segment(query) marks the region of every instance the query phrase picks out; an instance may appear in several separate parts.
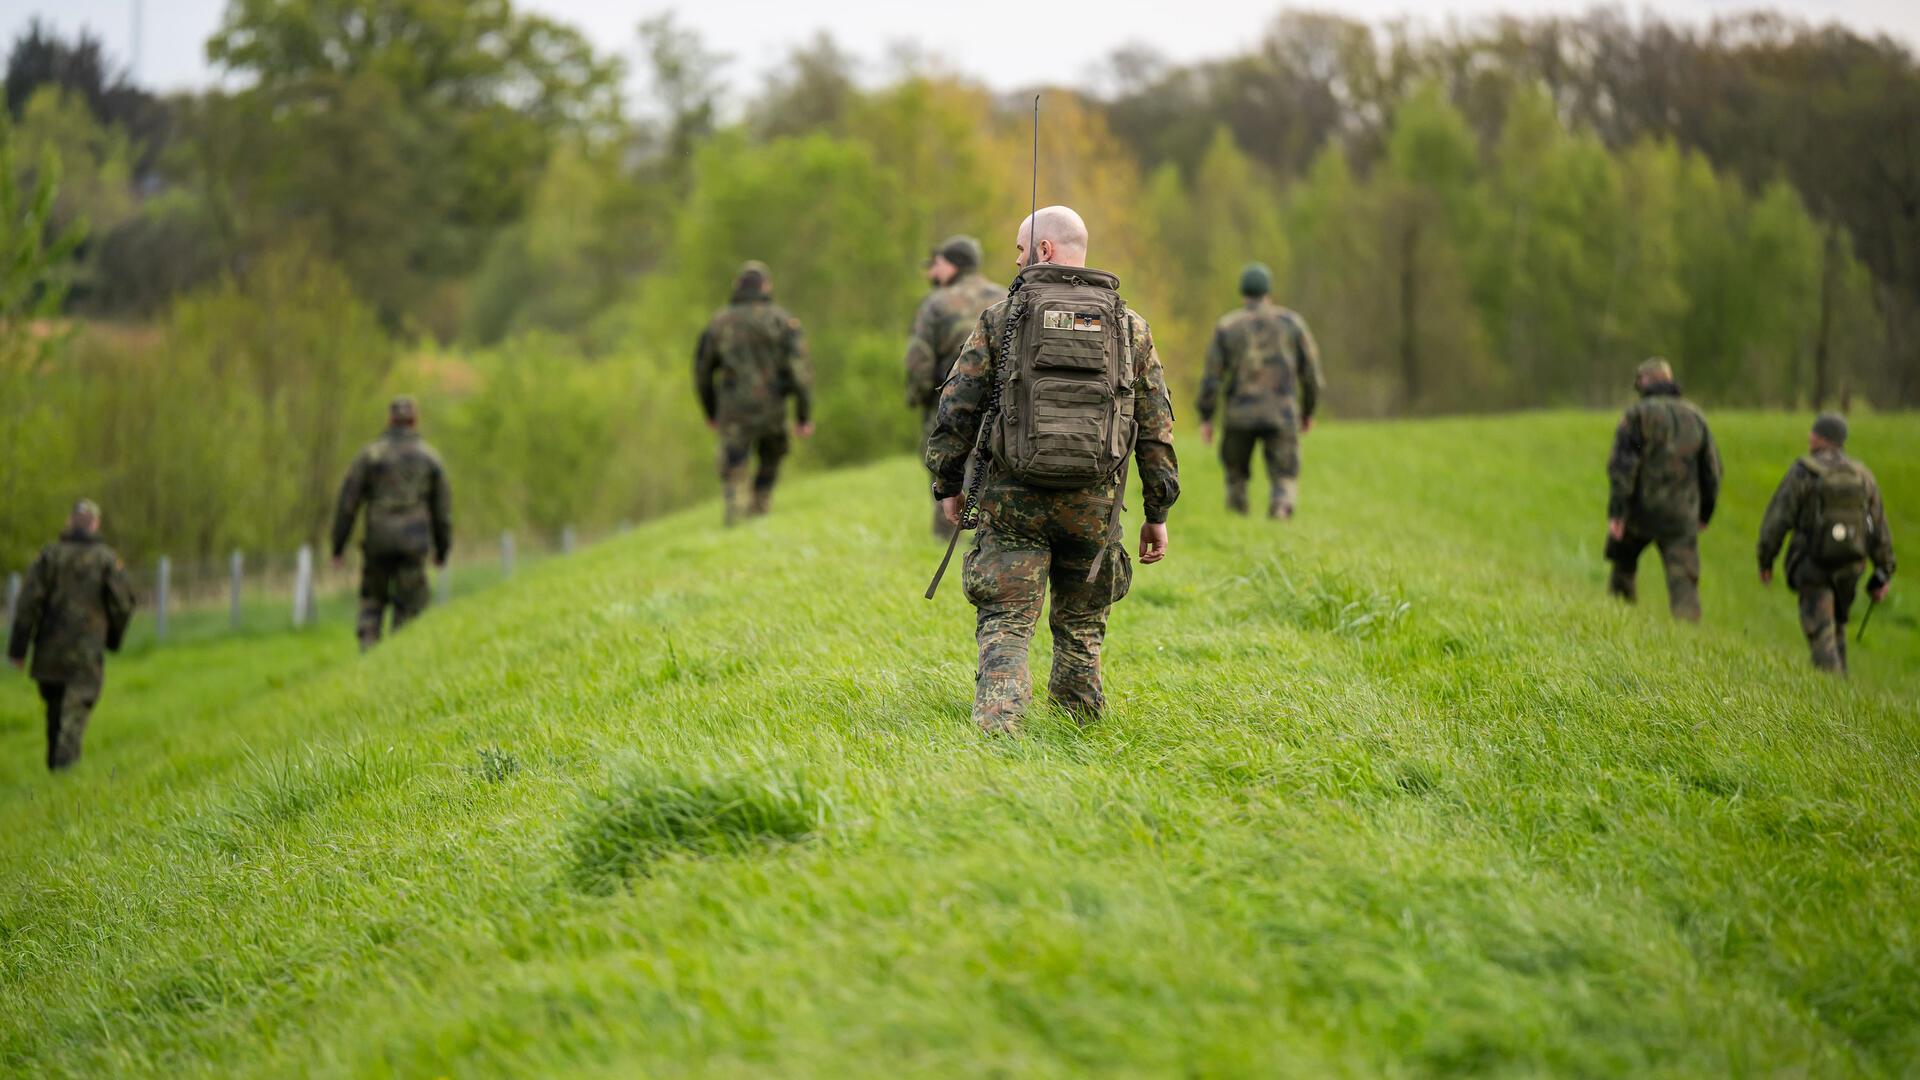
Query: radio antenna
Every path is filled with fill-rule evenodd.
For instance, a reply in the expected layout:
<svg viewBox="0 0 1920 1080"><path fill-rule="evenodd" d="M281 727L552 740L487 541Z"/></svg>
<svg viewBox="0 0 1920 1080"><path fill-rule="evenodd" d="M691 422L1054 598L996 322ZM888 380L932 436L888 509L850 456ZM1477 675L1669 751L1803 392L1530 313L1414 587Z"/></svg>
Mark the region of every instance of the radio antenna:
<svg viewBox="0 0 1920 1080"><path fill-rule="evenodd" d="M1038 262L1037 180L1038 168L1038 126L1041 95L1036 93L1033 105L1032 132L1032 156L1029 231L1029 246L1027 256L1027 265L1032 266Z"/></svg>

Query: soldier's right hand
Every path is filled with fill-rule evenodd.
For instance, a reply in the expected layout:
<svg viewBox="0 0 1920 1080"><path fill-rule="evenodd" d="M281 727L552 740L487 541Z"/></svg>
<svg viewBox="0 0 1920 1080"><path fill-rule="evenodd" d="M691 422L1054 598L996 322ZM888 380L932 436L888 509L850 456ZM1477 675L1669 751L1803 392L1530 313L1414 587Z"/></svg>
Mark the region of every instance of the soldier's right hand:
<svg viewBox="0 0 1920 1080"><path fill-rule="evenodd" d="M1165 556L1168 545L1168 531L1166 523L1143 522L1140 534L1139 561L1144 565L1158 562Z"/></svg>
<svg viewBox="0 0 1920 1080"><path fill-rule="evenodd" d="M346 561L343 555L336 555L331 558L331 565L337 571L345 570L346 565Z"/></svg>
<svg viewBox="0 0 1920 1080"><path fill-rule="evenodd" d="M1211 445L1214 437L1214 425L1209 421L1202 421L1200 429L1203 444Z"/></svg>
<svg viewBox="0 0 1920 1080"><path fill-rule="evenodd" d="M10 665L17 670L24 670L25 666L25 660L20 658L14 658L10 657L9 660Z"/></svg>
<svg viewBox="0 0 1920 1080"><path fill-rule="evenodd" d="M1623 518L1610 518L1608 522L1608 534L1611 539L1617 542L1623 539L1625 523Z"/></svg>
<svg viewBox="0 0 1920 1080"><path fill-rule="evenodd" d="M1771 567L1763 568L1759 571L1759 577L1760 583L1764 586L1770 586L1773 576L1773 570Z"/></svg>
<svg viewBox="0 0 1920 1080"><path fill-rule="evenodd" d="M962 509L962 498L958 495L943 498L940 503L943 515L948 524L957 528L960 524Z"/></svg>

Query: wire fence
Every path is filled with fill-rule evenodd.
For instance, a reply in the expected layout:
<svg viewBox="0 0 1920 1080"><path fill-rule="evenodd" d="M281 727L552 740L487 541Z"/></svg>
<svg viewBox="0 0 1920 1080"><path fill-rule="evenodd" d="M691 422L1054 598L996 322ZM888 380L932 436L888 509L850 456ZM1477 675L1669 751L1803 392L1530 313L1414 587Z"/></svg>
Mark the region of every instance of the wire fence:
<svg viewBox="0 0 1920 1080"><path fill-rule="evenodd" d="M355 548L339 566L310 544L293 552L255 553L236 551L224 559L177 560L165 555L125 569L139 605L126 647L134 651L175 642L300 629L351 611L359 580L359 552ZM591 534L568 526L556 534L504 531L485 544L462 538L447 566L430 570L436 604L484 590L537 562L570 554L584 545L628 529L624 526ZM12 626L24 583L22 570L11 570L5 580L4 636Z"/></svg>

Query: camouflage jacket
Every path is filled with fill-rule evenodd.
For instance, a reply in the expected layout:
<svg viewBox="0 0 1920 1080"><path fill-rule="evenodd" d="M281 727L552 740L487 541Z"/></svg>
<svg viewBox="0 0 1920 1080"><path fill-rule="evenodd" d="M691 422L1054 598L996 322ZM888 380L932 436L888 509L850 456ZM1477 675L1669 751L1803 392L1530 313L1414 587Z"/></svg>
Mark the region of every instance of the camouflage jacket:
<svg viewBox="0 0 1920 1080"><path fill-rule="evenodd" d="M118 651L136 603L119 556L95 535L70 530L40 552L27 574L10 634L8 656L23 661L32 647L31 677L43 683L99 682L103 674L103 651Z"/></svg>
<svg viewBox="0 0 1920 1080"><path fill-rule="evenodd" d="M1771 569L1783 543L1790 538L1786 566L1790 580L1809 550L1816 522L1818 478L1803 460L1797 460L1788 470L1770 501L1761 526L1757 550L1759 567L1763 570ZM1875 568L1874 580L1877 585L1890 579L1896 569L1891 535L1877 482L1863 464L1848 458L1841 450L1821 450L1813 456L1823 461L1850 462L1866 475L1868 494L1868 554Z"/></svg>
<svg viewBox="0 0 1920 1080"><path fill-rule="evenodd" d="M739 292L726 307L716 313L696 344L695 385L707 420L754 430L775 430L785 427L785 398L794 397L796 422L807 423L811 412L812 375L806 340L799 320L761 294Z"/></svg>
<svg viewBox="0 0 1920 1080"><path fill-rule="evenodd" d="M1226 398L1224 422L1230 427L1291 430L1314 413L1323 382L1317 345L1303 318L1290 310L1261 298L1219 319L1210 343L1198 403L1198 413L1203 422L1211 421L1223 390Z"/></svg>
<svg viewBox="0 0 1920 1080"><path fill-rule="evenodd" d="M361 507L367 508L363 548L369 556L425 558L430 552L437 559L444 559L452 548L451 491L438 455L413 429L394 425L357 454L340 489L331 535L332 551L337 558L345 549Z"/></svg>
<svg viewBox="0 0 1920 1080"><path fill-rule="evenodd" d="M980 431L982 415L998 365L1003 330L1010 302L1003 299L982 313L943 386L939 399L934 429L927 444L926 466L933 473L935 497L946 497L961 493L968 461ZM1178 465L1172 442L1173 414L1162 368L1147 321L1136 313L1128 311L1138 375L1134 383L1136 436L1133 450L1145 498L1145 517L1150 522L1166 522L1169 509L1179 497Z"/></svg>
<svg viewBox="0 0 1920 1080"><path fill-rule="evenodd" d="M971 272L935 290L922 301L914 317L905 359L908 405L929 409L937 404L941 387L967 341L982 312L1006 296L1007 289Z"/></svg>
<svg viewBox="0 0 1920 1080"><path fill-rule="evenodd" d="M1641 399L1627 410L1618 425L1607 467L1610 486L1608 519L1625 519L1639 527L1665 531L1687 531L1711 521L1715 510L1722 472L1720 457L1703 414L1681 396L1680 387L1667 381L1644 388Z"/></svg>

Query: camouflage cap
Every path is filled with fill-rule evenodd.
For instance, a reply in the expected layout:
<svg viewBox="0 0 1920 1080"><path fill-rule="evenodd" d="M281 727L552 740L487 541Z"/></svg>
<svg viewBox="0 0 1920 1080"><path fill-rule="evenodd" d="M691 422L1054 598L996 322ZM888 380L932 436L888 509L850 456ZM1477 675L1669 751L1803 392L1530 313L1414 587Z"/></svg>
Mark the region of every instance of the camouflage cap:
<svg viewBox="0 0 1920 1080"><path fill-rule="evenodd" d="M771 273L767 264L758 260L749 260L742 264L735 276L734 285L736 291L744 291L751 287L764 294L771 292Z"/></svg>
<svg viewBox="0 0 1920 1080"><path fill-rule="evenodd" d="M1849 427L1845 418L1835 413L1825 413L1816 418L1811 429L1812 433L1836 446L1844 446L1848 437Z"/></svg>
<svg viewBox="0 0 1920 1080"><path fill-rule="evenodd" d="M931 252L929 261L935 257L944 258L959 270L966 271L977 269L984 260L984 250L978 239L962 234L953 236L944 241Z"/></svg>
<svg viewBox="0 0 1920 1080"><path fill-rule="evenodd" d="M410 422L418 419L418 409L416 400L412 396L402 395L392 399L388 407L389 420Z"/></svg>
<svg viewBox="0 0 1920 1080"><path fill-rule="evenodd" d="M1650 357L1639 364L1636 370L1636 382L1649 381L1673 381L1674 377L1672 368L1668 361L1661 357Z"/></svg>
<svg viewBox="0 0 1920 1080"><path fill-rule="evenodd" d="M1257 262L1249 263L1243 270L1240 279L1240 294L1247 297L1260 297L1270 294L1272 281L1271 272L1264 264Z"/></svg>

